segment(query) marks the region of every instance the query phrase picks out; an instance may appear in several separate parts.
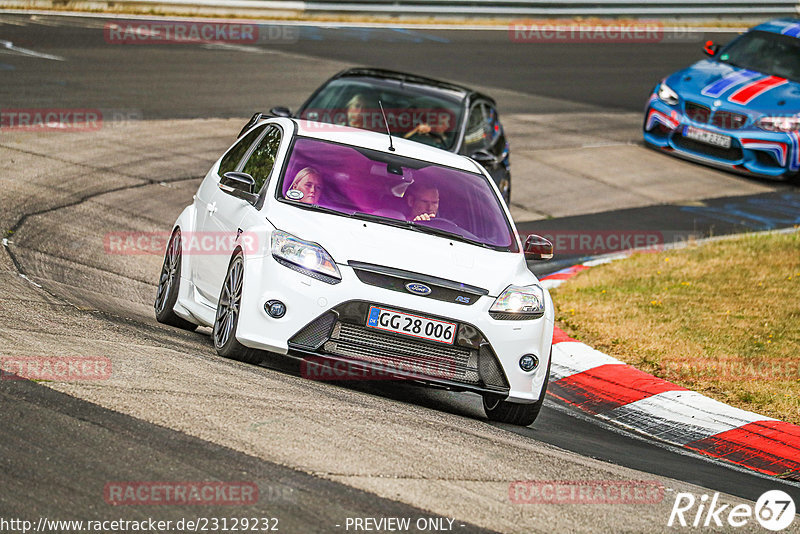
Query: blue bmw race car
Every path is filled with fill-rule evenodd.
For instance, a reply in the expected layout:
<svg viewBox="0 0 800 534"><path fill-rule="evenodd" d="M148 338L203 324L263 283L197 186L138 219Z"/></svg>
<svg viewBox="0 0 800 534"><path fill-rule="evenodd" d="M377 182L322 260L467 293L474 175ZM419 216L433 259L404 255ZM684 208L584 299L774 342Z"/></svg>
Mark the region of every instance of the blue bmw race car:
<svg viewBox="0 0 800 534"><path fill-rule="evenodd" d="M644 140L650 146L690 160L747 174L775 178L794 178L800 169L800 19L778 19L758 25L723 47L708 41L703 49L709 58L670 75L659 83L648 100L644 121Z"/></svg>

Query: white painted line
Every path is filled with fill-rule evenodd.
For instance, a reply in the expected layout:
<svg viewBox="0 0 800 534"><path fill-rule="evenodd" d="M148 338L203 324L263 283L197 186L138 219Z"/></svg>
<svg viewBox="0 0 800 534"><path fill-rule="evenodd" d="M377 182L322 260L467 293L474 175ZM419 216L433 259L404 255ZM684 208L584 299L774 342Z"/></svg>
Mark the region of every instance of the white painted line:
<svg viewBox="0 0 800 534"><path fill-rule="evenodd" d="M37 52L32 50L20 47L15 46L11 41L0 40L0 47L20 54L25 55L36 57L43 59L53 60L58 61L65 61L64 57L49 54Z"/></svg>
<svg viewBox="0 0 800 534"><path fill-rule="evenodd" d="M42 288L42 286L33 281L25 275L23 274L19 274L20 278L24 279L25 280L34 286L38 288Z"/></svg>
<svg viewBox="0 0 800 534"><path fill-rule="evenodd" d="M678 390L664 392L620 407L599 416L599 417L677 445L683 446L691 442L709 437L753 422L774 419L736 408L702 395L695 391Z"/></svg>
<svg viewBox="0 0 800 534"><path fill-rule="evenodd" d="M562 342L553 345L552 350L551 376L557 380L583 372L602 365L611 364L623 364L623 362L579 342Z"/></svg>

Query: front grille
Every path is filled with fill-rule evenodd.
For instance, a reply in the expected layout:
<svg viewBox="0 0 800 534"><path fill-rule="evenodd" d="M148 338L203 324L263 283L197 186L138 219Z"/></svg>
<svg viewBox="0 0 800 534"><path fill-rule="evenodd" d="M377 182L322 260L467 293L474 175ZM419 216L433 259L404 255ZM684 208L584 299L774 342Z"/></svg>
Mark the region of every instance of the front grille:
<svg viewBox="0 0 800 534"><path fill-rule="evenodd" d="M747 115L740 114L727 111L717 110L714 114L711 122L713 125L723 129L732 130L736 130L745 126L749 119Z"/></svg>
<svg viewBox="0 0 800 534"><path fill-rule="evenodd" d="M330 354L383 365L390 369L395 369L424 377L438 378L472 384L480 384L480 379L475 364L476 357L472 356L473 350L459 346L429 343L378 332L363 326L337 322L330 338L324 345L324 350Z"/></svg>
<svg viewBox="0 0 800 534"><path fill-rule="evenodd" d="M742 159L742 151L734 139L732 146L728 148L724 148L704 143L687 138L676 132L672 138L673 143L678 147L684 150L698 154L710 156L729 161L736 161Z"/></svg>
<svg viewBox="0 0 800 534"><path fill-rule="evenodd" d="M349 261L348 264L362 283L404 293L410 293L405 286L410 283L421 283L427 285L431 291L426 295L416 295L427 298L465 305L475 304L481 296L488 295L488 290L454 281L388 267L353 261Z"/></svg>
<svg viewBox="0 0 800 534"><path fill-rule="evenodd" d="M685 104L685 115L691 120L698 123L704 124L708 123L711 113L711 111L709 107L693 102L687 101Z"/></svg>

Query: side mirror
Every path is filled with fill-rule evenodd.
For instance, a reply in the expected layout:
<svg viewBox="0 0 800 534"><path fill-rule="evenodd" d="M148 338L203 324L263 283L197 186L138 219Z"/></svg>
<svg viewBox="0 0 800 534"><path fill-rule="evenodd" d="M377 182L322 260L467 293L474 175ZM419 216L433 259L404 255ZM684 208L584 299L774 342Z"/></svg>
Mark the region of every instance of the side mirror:
<svg viewBox="0 0 800 534"><path fill-rule="evenodd" d="M270 109L269 113L276 117L287 117L285 118L291 117L292 113L290 109L286 107L281 106L277 106Z"/></svg>
<svg viewBox="0 0 800 534"><path fill-rule="evenodd" d="M253 177L246 173L240 172L229 172L224 174L219 183L219 188L224 192L238 198L245 200L251 204L255 204L258 199L258 194L254 193L255 181Z"/></svg>
<svg viewBox="0 0 800 534"><path fill-rule="evenodd" d="M703 50L706 55L710 57L715 57L720 48L720 44L715 44L712 40L708 40L704 45Z"/></svg>
<svg viewBox="0 0 800 534"><path fill-rule="evenodd" d="M538 235L532 234L527 237L524 247L524 253L527 259L536 260L549 260L553 258L553 244L548 240Z"/></svg>
<svg viewBox="0 0 800 534"><path fill-rule="evenodd" d="M470 158L471 158L480 164L485 167L489 167L493 166L497 164L497 158L492 154L485 150L479 150L470 154Z"/></svg>

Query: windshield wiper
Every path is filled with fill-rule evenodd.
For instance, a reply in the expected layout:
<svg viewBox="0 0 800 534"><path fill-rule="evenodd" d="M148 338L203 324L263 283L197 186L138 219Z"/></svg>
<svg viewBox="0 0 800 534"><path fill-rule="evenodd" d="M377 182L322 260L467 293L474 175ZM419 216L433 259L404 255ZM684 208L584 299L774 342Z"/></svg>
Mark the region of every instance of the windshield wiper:
<svg viewBox="0 0 800 534"><path fill-rule="evenodd" d="M412 222L409 222L410 227L415 230L421 232L440 236L475 245L494 250L496 248L483 242L469 238L457 233L433 227Z"/></svg>
<svg viewBox="0 0 800 534"><path fill-rule="evenodd" d="M414 222L389 218L367 213L357 211L350 214L350 217L367 220L398 227L447 238L495 250L497 248L477 240L471 239L460 234L425 225L422 225Z"/></svg>

